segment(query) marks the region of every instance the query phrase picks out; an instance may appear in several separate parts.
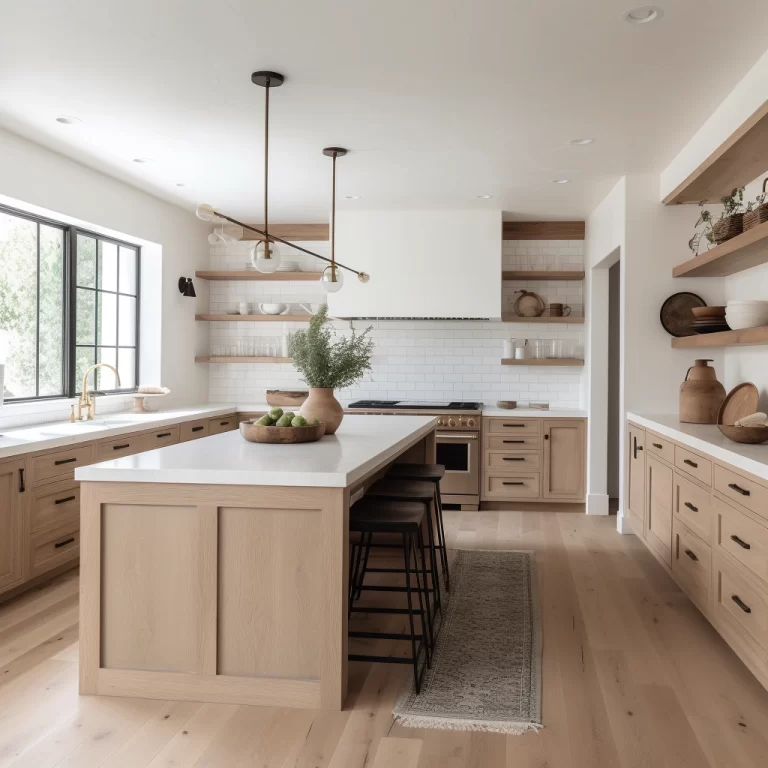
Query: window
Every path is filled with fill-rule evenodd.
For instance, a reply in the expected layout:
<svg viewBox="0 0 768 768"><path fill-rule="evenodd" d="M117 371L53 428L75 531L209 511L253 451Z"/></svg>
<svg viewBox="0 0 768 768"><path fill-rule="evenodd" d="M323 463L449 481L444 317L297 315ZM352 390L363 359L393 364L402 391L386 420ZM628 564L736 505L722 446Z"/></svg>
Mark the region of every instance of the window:
<svg viewBox="0 0 768 768"><path fill-rule="evenodd" d="M120 379L119 387L113 372L103 368L88 383L99 392L135 391L138 378L138 327L140 247L0 206L0 362L5 361L5 397L7 401L76 396L81 391L83 373L96 362L105 362L117 367Z"/></svg>

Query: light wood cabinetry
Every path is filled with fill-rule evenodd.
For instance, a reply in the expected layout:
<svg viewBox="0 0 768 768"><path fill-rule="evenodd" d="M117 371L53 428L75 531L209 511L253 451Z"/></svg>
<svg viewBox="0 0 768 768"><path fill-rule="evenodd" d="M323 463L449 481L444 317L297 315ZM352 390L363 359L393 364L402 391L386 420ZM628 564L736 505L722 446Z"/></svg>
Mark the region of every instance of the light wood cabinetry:
<svg viewBox="0 0 768 768"><path fill-rule="evenodd" d="M21 540L23 505L22 496L25 486L24 472L25 466L23 461L10 461L0 463L0 590L7 589L22 579L22 557Z"/></svg>
<svg viewBox="0 0 768 768"><path fill-rule="evenodd" d="M230 416L211 418L208 422L209 435L214 435L237 429L239 427L238 418L236 414Z"/></svg>
<svg viewBox="0 0 768 768"><path fill-rule="evenodd" d="M484 456L481 501L511 501L583 502L585 493L585 451L586 420L576 418L539 418L483 417Z"/></svg>
<svg viewBox="0 0 768 768"><path fill-rule="evenodd" d="M201 438L209 435L209 419L202 419L184 423L179 426L179 441L184 442Z"/></svg>
<svg viewBox="0 0 768 768"><path fill-rule="evenodd" d="M645 457L644 446L646 433L644 429L630 424L628 430L628 436L627 469L626 473L627 483L627 509L633 528L638 535L644 536L645 498Z"/></svg>
<svg viewBox="0 0 768 768"><path fill-rule="evenodd" d="M628 426L629 454L625 496L632 527L681 588L715 627L764 686L768 689L768 481L736 469L716 458L645 430L630 422ZM642 499L646 515L642 528L637 525L636 510ZM645 452L644 484L640 482L640 457ZM644 450L634 454L634 448L644 439Z"/></svg>

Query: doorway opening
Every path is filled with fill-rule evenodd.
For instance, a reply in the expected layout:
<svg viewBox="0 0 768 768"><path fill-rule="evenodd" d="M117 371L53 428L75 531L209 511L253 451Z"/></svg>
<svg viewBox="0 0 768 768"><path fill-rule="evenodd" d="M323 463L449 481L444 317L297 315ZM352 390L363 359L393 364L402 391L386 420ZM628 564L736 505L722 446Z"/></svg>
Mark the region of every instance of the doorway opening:
<svg viewBox="0 0 768 768"><path fill-rule="evenodd" d="M608 269L608 382L607 491L609 498L609 514L617 514L619 506L620 472L620 445L621 425L620 402L620 378L621 336L620 332L621 316L621 261L619 260Z"/></svg>

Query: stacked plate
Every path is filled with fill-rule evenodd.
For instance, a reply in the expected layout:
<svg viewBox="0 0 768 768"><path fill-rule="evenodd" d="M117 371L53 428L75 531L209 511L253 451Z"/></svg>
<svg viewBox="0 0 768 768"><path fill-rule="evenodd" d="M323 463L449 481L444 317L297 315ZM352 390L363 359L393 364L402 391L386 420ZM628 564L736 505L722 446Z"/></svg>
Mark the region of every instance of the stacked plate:
<svg viewBox="0 0 768 768"><path fill-rule="evenodd" d="M694 316L694 319L691 324L691 328L695 333L700 334L720 332L729 330L729 326L725 319L726 310L726 306L705 306L703 307L693 307L691 310Z"/></svg>
<svg viewBox="0 0 768 768"><path fill-rule="evenodd" d="M729 301L727 306L725 315L729 327L734 330L768 325L768 301L753 300L749 301Z"/></svg>

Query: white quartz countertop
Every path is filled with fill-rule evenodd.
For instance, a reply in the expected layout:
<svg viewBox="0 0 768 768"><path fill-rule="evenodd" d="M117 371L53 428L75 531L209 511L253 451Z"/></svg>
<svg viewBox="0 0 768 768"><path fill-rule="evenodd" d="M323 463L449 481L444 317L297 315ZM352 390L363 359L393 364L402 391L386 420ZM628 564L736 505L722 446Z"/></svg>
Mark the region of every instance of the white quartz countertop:
<svg viewBox="0 0 768 768"><path fill-rule="evenodd" d="M346 416L336 434L322 437L319 442L290 445L259 444L247 442L237 430L76 469L75 476L77 481L238 485L269 485L313 487L348 487L372 470L387 463L431 432L437 426L437 419L429 416Z"/></svg>
<svg viewBox="0 0 768 768"><path fill-rule="evenodd" d="M0 459L60 447L65 447L78 443L114 436L118 436L184 422L199 418L213 417L235 412L235 405L199 405L169 410L138 414L123 412L98 415L92 420L72 423L65 421L4 430L0 437Z"/></svg>
<svg viewBox="0 0 768 768"><path fill-rule="evenodd" d="M521 408L509 409L495 408L482 408L482 415L486 417L532 418L587 418L587 411L576 409L553 409L545 410Z"/></svg>
<svg viewBox="0 0 768 768"><path fill-rule="evenodd" d="M684 423L680 422L677 415L661 414L641 414L628 411L627 419L641 426L722 461L736 468L753 474L764 479L768 479L768 443L759 445L750 445L733 442L723 435L716 425L705 425Z"/></svg>

